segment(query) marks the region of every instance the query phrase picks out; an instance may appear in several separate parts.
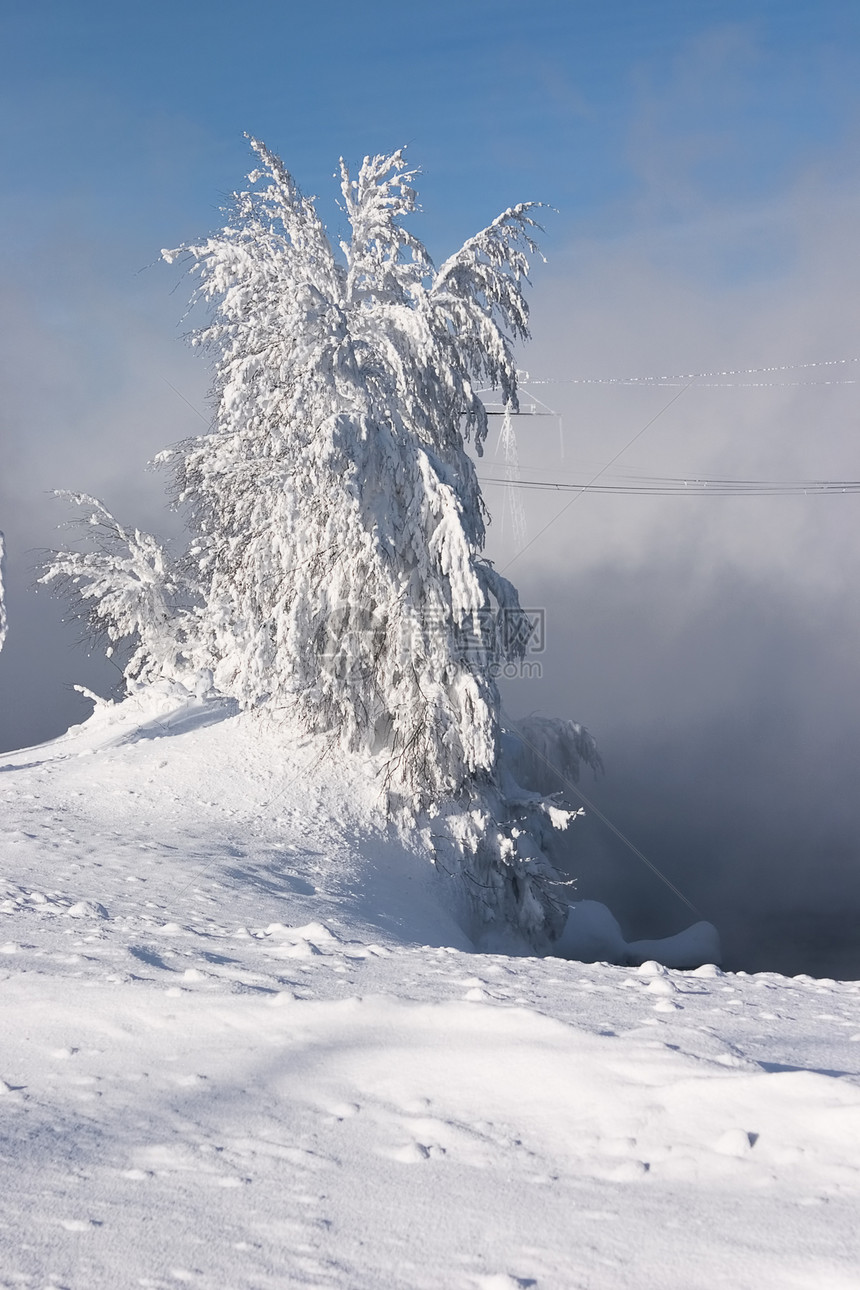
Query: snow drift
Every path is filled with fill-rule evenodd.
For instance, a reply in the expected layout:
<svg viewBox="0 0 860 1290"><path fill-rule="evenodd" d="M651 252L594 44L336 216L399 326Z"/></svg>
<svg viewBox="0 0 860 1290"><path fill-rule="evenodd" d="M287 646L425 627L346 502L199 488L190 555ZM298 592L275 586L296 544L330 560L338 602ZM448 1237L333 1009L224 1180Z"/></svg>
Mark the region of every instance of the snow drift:
<svg viewBox="0 0 860 1290"><path fill-rule="evenodd" d="M0 1278L14 1286L109 1290L126 1285L273 1290L288 1286L352 1290L496 1290L528 1285L549 1290L758 1290L763 1285L848 1290L856 1278L859 1173L854 1146L860 1126L860 984L723 973L715 965L684 973L647 962L638 968L474 952L444 900L444 880L387 825L371 765L301 734L286 742L228 704L163 686L96 709L92 719L52 744L3 757L0 767L0 999L3 1005Z"/></svg>

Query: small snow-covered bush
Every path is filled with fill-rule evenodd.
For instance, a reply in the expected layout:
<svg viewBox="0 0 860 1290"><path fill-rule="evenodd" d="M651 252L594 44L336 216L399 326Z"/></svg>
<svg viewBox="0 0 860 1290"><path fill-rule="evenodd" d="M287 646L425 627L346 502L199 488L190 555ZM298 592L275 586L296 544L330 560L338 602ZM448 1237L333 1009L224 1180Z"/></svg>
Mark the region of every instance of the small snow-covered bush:
<svg viewBox="0 0 860 1290"><path fill-rule="evenodd" d="M150 534L122 527L102 503L86 494L58 491L55 495L90 512L75 523L82 529L91 549L87 551L57 551L47 557L39 583L53 585L64 596L95 638L106 636L110 655L118 642L126 642L132 649L124 671L127 680L150 681L160 677L175 678L185 670L188 660L184 652L190 613L178 601L182 581L163 546Z"/></svg>
<svg viewBox="0 0 860 1290"><path fill-rule="evenodd" d="M531 716L519 719L508 733L505 741L504 758L508 770L522 787L548 797L555 796L572 804L569 786L578 782L582 764L597 773L604 769L594 738L581 724L561 717Z"/></svg>

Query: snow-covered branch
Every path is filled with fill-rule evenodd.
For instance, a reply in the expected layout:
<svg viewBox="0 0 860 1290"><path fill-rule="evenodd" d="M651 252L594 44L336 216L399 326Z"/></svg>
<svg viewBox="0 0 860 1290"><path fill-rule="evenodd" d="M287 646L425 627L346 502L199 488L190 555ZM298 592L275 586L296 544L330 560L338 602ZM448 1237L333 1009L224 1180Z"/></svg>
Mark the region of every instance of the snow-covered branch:
<svg viewBox="0 0 860 1290"><path fill-rule="evenodd" d="M188 609L179 602L181 580L163 546L148 533L124 528L99 500L84 494L58 490L54 495L88 512L72 524L81 529L91 548L85 552L69 550L51 552L44 561L40 584L53 584L94 637L107 636L109 655L118 643L130 645L132 653L125 667L126 678L144 681L166 676L172 678L187 670L189 661L184 652L188 631Z"/></svg>

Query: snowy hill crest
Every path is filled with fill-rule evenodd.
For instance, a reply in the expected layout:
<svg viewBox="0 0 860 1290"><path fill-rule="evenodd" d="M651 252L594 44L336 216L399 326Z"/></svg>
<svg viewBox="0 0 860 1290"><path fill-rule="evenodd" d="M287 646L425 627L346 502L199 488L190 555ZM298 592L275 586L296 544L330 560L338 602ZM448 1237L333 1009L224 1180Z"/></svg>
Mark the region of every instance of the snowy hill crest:
<svg viewBox="0 0 860 1290"><path fill-rule="evenodd" d="M430 865L389 830L367 758L328 755L320 737L288 740L219 700L199 699L164 685L109 706L53 744L5 756L1 766L0 956L5 1040L0 1058L0 1114L4 1116L2 1277L15 1286L110 1290L123 1285L278 1288L481 1290L503 1286L749 1290L764 1285L849 1288L856 1268L857 1136L860 1120L860 985L724 973L714 966L687 972L473 952Z"/></svg>

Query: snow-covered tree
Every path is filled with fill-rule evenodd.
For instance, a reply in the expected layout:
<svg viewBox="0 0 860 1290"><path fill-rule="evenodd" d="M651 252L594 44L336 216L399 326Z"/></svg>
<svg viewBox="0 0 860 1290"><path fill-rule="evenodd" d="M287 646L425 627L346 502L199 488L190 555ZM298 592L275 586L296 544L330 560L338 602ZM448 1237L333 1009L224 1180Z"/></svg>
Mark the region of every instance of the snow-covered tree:
<svg viewBox="0 0 860 1290"><path fill-rule="evenodd" d="M498 664L524 653L531 629L514 588L483 556L486 515L467 439L481 452L488 425L479 387L496 387L510 412L517 409L517 373L511 345L529 333L523 288L535 224L530 203L508 209L437 268L403 221L417 208L413 179L401 151L365 158L355 179L341 161L341 193L350 235L334 249L311 199L304 197L278 157L253 140L260 163L219 234L162 254L170 262L184 257L199 281L194 297L209 309L209 322L191 338L213 359L213 429L161 454L192 535L185 558L174 565L154 538L122 527L101 504L82 495L95 550L54 554L42 580L63 582L86 612L91 627L132 645L126 676L144 679L208 671L221 693L276 720L285 713L305 727L380 758L392 807L423 826L439 865L464 882L481 916L514 924L537 945L558 930L561 915L542 841L545 830L564 826L572 813L515 784L502 762Z"/></svg>
<svg viewBox="0 0 860 1290"><path fill-rule="evenodd" d="M425 802L460 790L477 775L492 775L498 747L498 698L492 670L499 660L500 616L508 627L520 612L515 589L482 559L485 515L474 467L464 445L471 434L479 451L488 429L485 408L475 391L477 383L498 386L506 402L516 403L516 370L510 340L527 335L527 307L521 290L534 223L528 204L509 209L436 270L424 248L401 222L415 209L415 192L401 152L366 158L355 180L341 161L341 192L351 234L337 257L312 201L303 196L279 159L254 140L263 167L251 174L252 189L237 195L233 220L219 234L164 256L190 255L213 318L194 340L210 351L216 368L214 430L162 455L174 470L178 500L186 506L194 536L192 555L206 589L201 623L219 687L248 707L292 707L310 728L336 730L347 745L387 748L393 782ZM524 634L515 630L504 637L521 649Z"/></svg>

